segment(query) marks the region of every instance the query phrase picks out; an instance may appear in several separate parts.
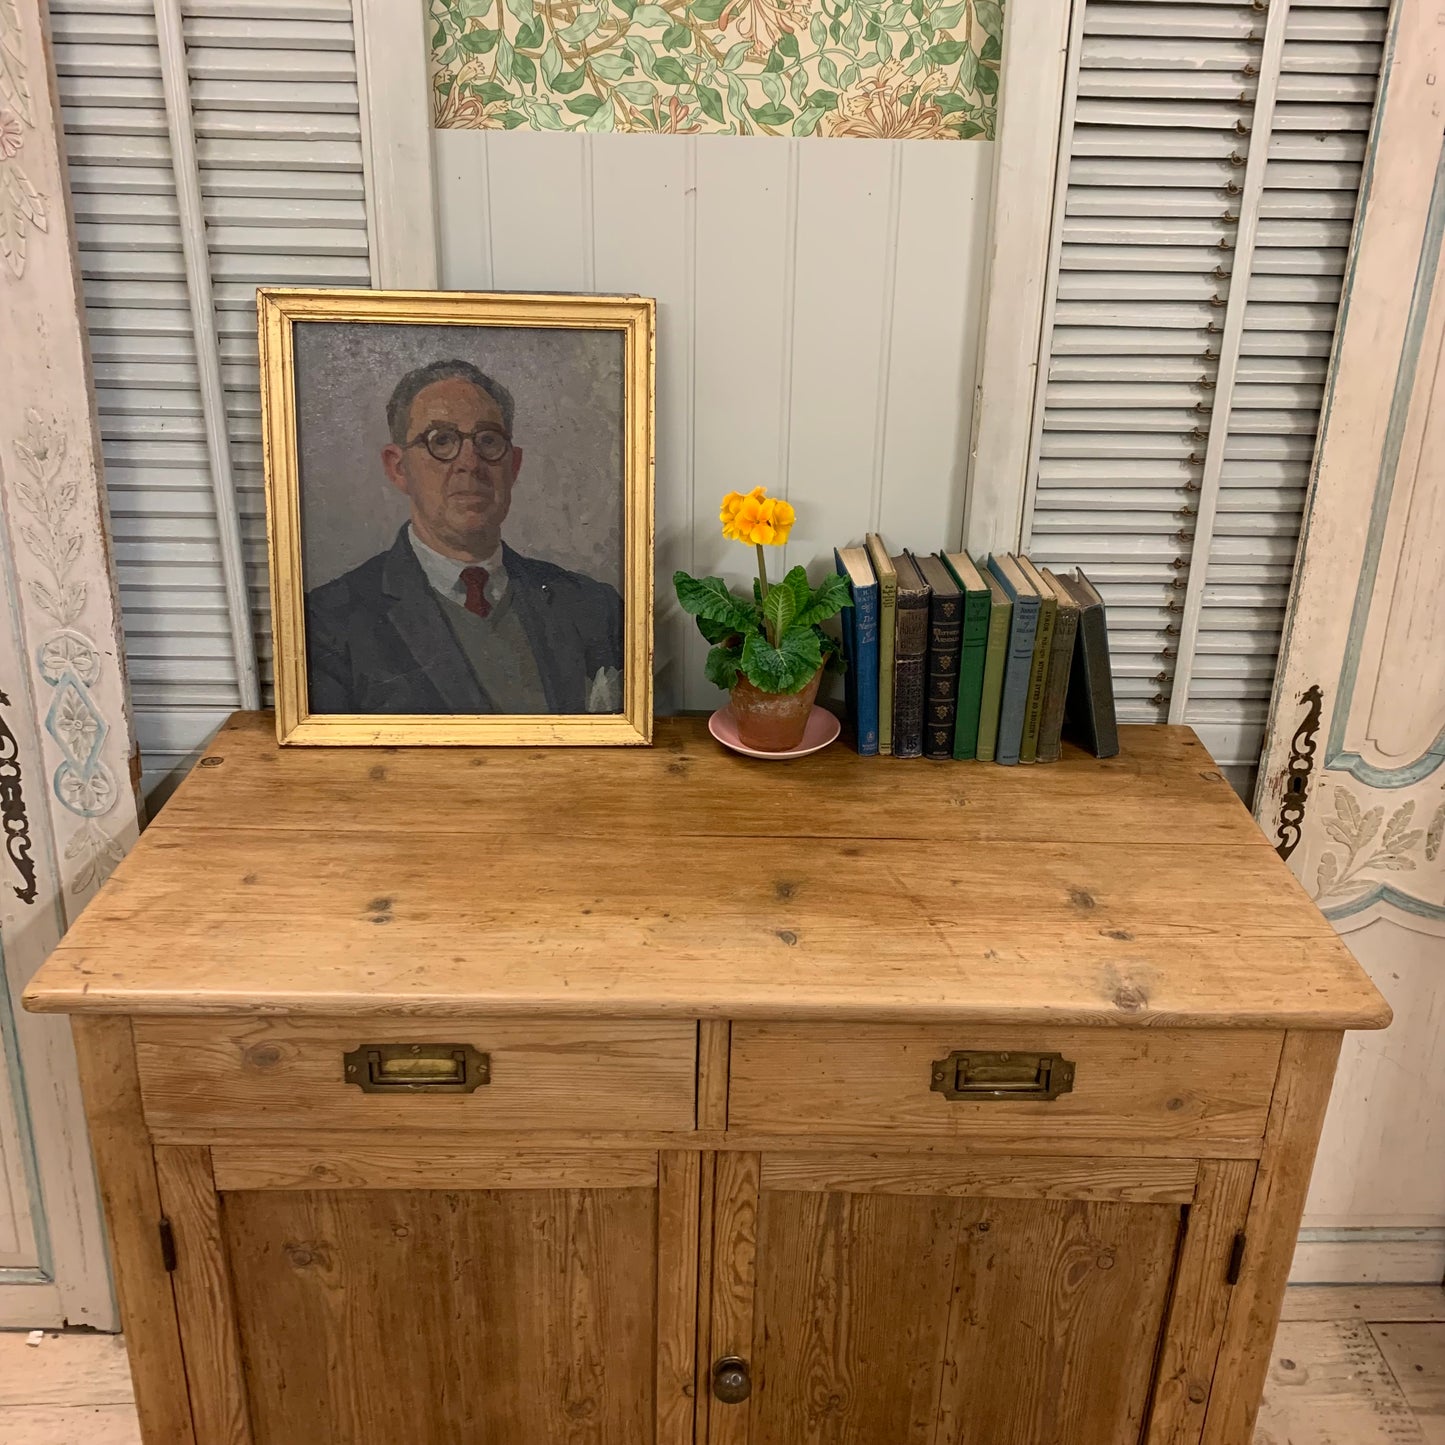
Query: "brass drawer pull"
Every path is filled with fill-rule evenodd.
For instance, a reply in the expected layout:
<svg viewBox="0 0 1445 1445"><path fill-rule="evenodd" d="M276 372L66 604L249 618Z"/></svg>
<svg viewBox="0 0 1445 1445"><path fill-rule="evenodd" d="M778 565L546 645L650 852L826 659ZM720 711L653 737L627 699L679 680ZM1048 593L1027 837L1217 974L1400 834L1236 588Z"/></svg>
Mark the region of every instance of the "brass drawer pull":
<svg viewBox="0 0 1445 1445"><path fill-rule="evenodd" d="M1054 1100L1061 1094L1073 1091L1075 1064L1056 1053L971 1051L957 1051L933 1063L931 1089L951 1100Z"/></svg>
<svg viewBox="0 0 1445 1445"><path fill-rule="evenodd" d="M490 1056L467 1044L416 1044L394 1043L364 1045L344 1055L345 1082L356 1086L366 1093L469 1093L490 1082Z"/></svg>

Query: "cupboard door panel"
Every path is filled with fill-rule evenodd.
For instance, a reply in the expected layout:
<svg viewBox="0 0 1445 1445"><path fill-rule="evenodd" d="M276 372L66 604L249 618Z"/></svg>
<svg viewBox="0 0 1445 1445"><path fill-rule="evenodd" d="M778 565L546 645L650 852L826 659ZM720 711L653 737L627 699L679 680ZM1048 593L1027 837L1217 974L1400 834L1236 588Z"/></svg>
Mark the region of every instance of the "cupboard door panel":
<svg viewBox="0 0 1445 1445"><path fill-rule="evenodd" d="M765 1191L760 1200L758 1253L760 1324L752 1445L793 1445L820 1440L836 1445L928 1445L932 1438L947 1336L952 1270L958 1242L959 1200L904 1195Z"/></svg>
<svg viewBox="0 0 1445 1445"><path fill-rule="evenodd" d="M1181 1227L1178 1207L1072 1200L973 1199L961 1201L957 1260L937 1440L948 1445L1050 1445L1054 1443L1136 1441L1144 1418Z"/></svg>
<svg viewBox="0 0 1445 1445"><path fill-rule="evenodd" d="M238 1192L222 1194L222 1228L231 1264L255 1445L396 1445L396 1441L565 1441L572 1445L627 1445L654 1440L657 1192L636 1188L547 1190Z"/></svg>

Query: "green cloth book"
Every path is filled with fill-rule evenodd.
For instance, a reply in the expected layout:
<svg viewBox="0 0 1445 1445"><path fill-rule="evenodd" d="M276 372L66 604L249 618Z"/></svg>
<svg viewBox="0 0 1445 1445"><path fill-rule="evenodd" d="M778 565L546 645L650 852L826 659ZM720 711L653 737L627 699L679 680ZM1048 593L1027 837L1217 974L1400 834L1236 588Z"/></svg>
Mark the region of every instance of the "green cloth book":
<svg viewBox="0 0 1445 1445"><path fill-rule="evenodd" d="M957 692L957 710L952 755L955 760L967 760L976 758L979 730L979 720L991 609L991 595L982 574L966 552L939 554L964 594L962 646Z"/></svg>
<svg viewBox="0 0 1445 1445"><path fill-rule="evenodd" d="M866 535L866 549L879 585L879 651L878 704L879 708L878 753L883 756L892 754L892 724L894 708L895 636L898 580L897 571L881 536L875 532Z"/></svg>
<svg viewBox="0 0 1445 1445"><path fill-rule="evenodd" d="M1036 762L1037 758L1037 745L1043 714L1044 695L1052 656L1052 642L1057 610L1057 596L1030 560L1022 554L1016 554L1017 563L1040 595L1040 604L1030 672L1020 751L1020 763Z"/></svg>
<svg viewBox="0 0 1445 1445"><path fill-rule="evenodd" d="M1006 591L990 571L981 573L989 591L990 607L985 659L981 688L976 755L979 761L994 762L999 725L1000 706L1006 659L1010 640L1013 605Z"/></svg>

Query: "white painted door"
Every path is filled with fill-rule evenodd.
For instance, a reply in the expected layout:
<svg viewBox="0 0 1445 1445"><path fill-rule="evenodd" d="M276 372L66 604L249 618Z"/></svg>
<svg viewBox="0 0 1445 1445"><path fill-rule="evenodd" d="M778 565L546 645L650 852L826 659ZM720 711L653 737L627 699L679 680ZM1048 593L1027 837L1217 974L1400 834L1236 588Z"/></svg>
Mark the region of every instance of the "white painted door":
<svg viewBox="0 0 1445 1445"><path fill-rule="evenodd" d="M1390 1031L1349 1036L1317 1165L1296 1277L1323 1280L1372 1278L1438 1281L1445 1270L1445 589L1445 269L1441 259L1445 225L1445 0L1420 0L1396 7L1337 345L1274 701L1257 814L1301 881L1342 934L1396 1010Z"/></svg>
<svg viewBox="0 0 1445 1445"><path fill-rule="evenodd" d="M4 846L0 874L0 1327L75 1325L116 1328L97 1201L68 1030L63 1020L26 1015L18 1005L23 986L136 835L137 811L131 775L133 749L97 462L96 430L57 136L57 115L38 0L0 0L0 598L0 804Z"/></svg>

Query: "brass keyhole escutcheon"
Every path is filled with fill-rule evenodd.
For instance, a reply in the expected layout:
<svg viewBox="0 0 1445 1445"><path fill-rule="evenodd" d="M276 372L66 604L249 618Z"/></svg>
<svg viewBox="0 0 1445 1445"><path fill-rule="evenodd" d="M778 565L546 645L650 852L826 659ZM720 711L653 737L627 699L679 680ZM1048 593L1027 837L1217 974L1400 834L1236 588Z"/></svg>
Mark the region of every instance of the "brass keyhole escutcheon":
<svg viewBox="0 0 1445 1445"><path fill-rule="evenodd" d="M723 1356L716 1361L712 1374L712 1392L721 1403L738 1404L746 1400L751 1392L751 1379L748 1363L739 1356Z"/></svg>

